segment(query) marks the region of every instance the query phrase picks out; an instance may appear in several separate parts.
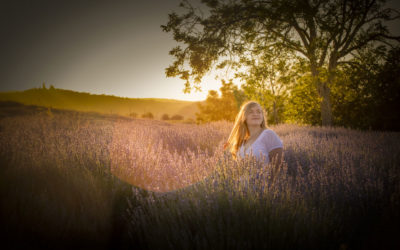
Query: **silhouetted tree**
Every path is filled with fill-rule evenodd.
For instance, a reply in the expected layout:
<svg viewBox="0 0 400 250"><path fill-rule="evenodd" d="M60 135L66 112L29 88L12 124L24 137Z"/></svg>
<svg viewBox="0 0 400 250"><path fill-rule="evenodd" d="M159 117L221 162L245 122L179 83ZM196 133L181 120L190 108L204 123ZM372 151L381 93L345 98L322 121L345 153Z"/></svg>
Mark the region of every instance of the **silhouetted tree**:
<svg viewBox="0 0 400 250"><path fill-rule="evenodd" d="M398 19L399 15L394 10L384 7L385 1L373 0L319 0L315 1L299 0L279 0L269 1L247 0L202 0L200 8L192 5L189 1L182 1L180 5L184 10L182 14L171 13L167 24L161 26L163 31L172 33L175 40L182 45L175 47L169 52L176 60L166 69L166 77L173 77L178 76L185 81L185 92L189 92L193 87L198 88L203 76L212 69L230 67L237 71L241 66L239 59L244 57L253 58L253 51L278 46L285 48L296 54L295 58L300 58L306 61L318 94L320 98L320 105L322 125L332 125L331 99L331 86L335 80L335 75L338 65L347 61L353 52L375 42L381 42L385 43L393 39L399 41L399 37L394 37L390 35L384 22ZM320 72L325 70L326 74L322 77Z"/></svg>
<svg viewBox="0 0 400 250"><path fill-rule="evenodd" d="M207 98L203 104L202 103L198 103L199 111L196 115L196 119L198 123L204 123L208 122L221 120L234 121L236 115L239 110L238 100L235 97L235 91L239 92L238 91L237 86L234 85L232 81L226 83L223 79L222 83L222 87L220 88L221 96L219 96L218 92L214 90L210 90L208 94ZM242 97L238 93L236 96Z"/></svg>
<svg viewBox="0 0 400 250"><path fill-rule="evenodd" d="M344 65L337 73L337 84L334 84L332 91L334 98L333 107L333 111L335 115L335 124L348 127L363 129L386 130L400 130L400 119L397 113L400 108L400 51L399 47L386 51L384 47L376 48L370 47L358 51L358 53L353 59L351 65Z"/></svg>
<svg viewBox="0 0 400 250"><path fill-rule="evenodd" d="M374 128L385 130L393 130L400 131L400 117L398 113L400 109L400 46L389 51L386 57L386 61L376 78L377 80L377 84L373 86L375 87L373 92L376 98L375 114L377 115L372 124Z"/></svg>

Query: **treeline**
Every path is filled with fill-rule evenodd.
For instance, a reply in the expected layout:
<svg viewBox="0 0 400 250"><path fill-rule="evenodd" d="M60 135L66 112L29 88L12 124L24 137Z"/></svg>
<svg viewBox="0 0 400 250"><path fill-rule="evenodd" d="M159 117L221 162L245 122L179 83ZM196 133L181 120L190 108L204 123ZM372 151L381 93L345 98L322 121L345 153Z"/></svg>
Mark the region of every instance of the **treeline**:
<svg viewBox="0 0 400 250"><path fill-rule="evenodd" d="M288 60L278 60L275 65L269 65L273 69L267 72L268 68L263 65L250 67L254 71L235 75L242 82L240 90L231 80L222 82L219 94L216 90L209 91L206 101L202 104L198 104L200 110L196 114L196 119L198 123L221 120L233 121L242 103L247 100L256 100L263 106L267 114L267 124L292 123L318 125L322 125L320 103L321 103L317 87L313 82L309 67L305 62L292 63ZM347 63L338 65L335 75L335 80L330 87L331 104L333 121L333 126L341 126L358 129L363 129L400 131L400 117L397 112L400 108L400 47L387 49L383 47L368 47L358 51ZM319 68L321 77L329 77L325 68Z"/></svg>
<svg viewBox="0 0 400 250"><path fill-rule="evenodd" d="M152 112L146 112L141 115L140 115L137 113L133 112L129 114L130 117L135 118L153 119L157 118L154 116ZM184 116L178 114L172 115L171 116L168 114L164 114L160 117L162 121L163 120L171 120L180 121L184 120ZM189 117L188 120L190 119Z"/></svg>

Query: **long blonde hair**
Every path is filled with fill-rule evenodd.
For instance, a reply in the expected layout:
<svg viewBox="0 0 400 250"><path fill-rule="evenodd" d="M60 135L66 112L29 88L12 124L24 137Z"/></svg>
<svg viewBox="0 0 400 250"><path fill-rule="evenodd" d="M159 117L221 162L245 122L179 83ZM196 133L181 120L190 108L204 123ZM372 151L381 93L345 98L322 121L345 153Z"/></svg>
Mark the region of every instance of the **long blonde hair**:
<svg viewBox="0 0 400 250"><path fill-rule="evenodd" d="M267 128L266 123L265 113L263 109L260 104L255 101L249 101L242 104L240 108L239 112L236 117L234 125L227 142L225 143L224 148L229 147L232 155L235 160L237 159L237 153L240 147L245 141L249 139L250 135L248 127L246 122L246 118L251 108L257 105L260 107L263 113L263 120L260 127L264 129Z"/></svg>

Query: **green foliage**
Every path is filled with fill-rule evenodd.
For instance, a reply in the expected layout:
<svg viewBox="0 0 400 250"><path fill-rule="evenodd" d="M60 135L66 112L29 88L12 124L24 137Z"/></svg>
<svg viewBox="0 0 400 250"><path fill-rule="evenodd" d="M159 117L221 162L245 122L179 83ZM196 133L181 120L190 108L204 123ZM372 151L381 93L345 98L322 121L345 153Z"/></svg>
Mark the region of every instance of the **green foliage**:
<svg viewBox="0 0 400 250"><path fill-rule="evenodd" d="M288 92L288 88L291 83L290 67L292 63L290 59L291 55L288 51L281 47L269 47L267 48L257 45L263 49L259 49L255 54L253 59L246 58L245 56L241 58L241 63L249 69L235 75L245 82L242 86L244 92L248 99L255 100L267 111L267 120L268 124L277 124L284 121L284 103L287 98Z"/></svg>
<svg viewBox="0 0 400 250"><path fill-rule="evenodd" d="M169 51L175 60L166 70L166 77L179 77L185 81L185 92L189 92L193 88L200 88L201 79L208 71L229 68L238 72L247 72L249 66L242 62L255 60L260 51L267 52L271 47L277 51L284 49L292 52L292 60L306 60L309 65L308 69L317 88L317 94L314 98L320 97L322 125L332 125L330 86L335 80L335 72L339 64L347 60L356 51L378 41L386 43L391 40L400 41L398 37L391 36L385 23L399 18L398 12L385 6L385 1L364 0L342 1L328 0L322 1L284 0L266 1L248 0L244 1L216 0L214 1L202 1L202 6L196 7L189 1L182 1L180 15L175 12L170 14L168 23L161 26L163 31L172 33L174 39L181 45ZM320 68L327 70L327 78L320 77ZM263 68L268 71L268 66Z"/></svg>
<svg viewBox="0 0 400 250"><path fill-rule="evenodd" d="M298 78L296 82L292 87L285 110L286 121L290 123L310 124L315 125L321 125L320 111L319 106L320 100L318 97L317 90L315 86L312 81L311 76L307 75Z"/></svg>
<svg viewBox="0 0 400 250"><path fill-rule="evenodd" d="M196 119L198 123L207 123L207 122L223 120L230 121L234 121L235 118L240 106L240 102L244 101L244 94L239 94L239 91L236 85L234 85L232 81L226 82L222 79L222 87L220 88L221 96L219 96L218 92L214 90L210 90L204 104L199 103L198 106L200 112L196 113L197 118Z"/></svg>
<svg viewBox="0 0 400 250"><path fill-rule="evenodd" d="M372 124L372 128L387 130L395 130L400 131L400 117L398 113L400 109L400 47L398 47L393 49L387 54L386 61L379 73L377 74L378 84L374 85L374 91L373 91L376 102L373 111L376 116Z"/></svg>
<svg viewBox="0 0 400 250"><path fill-rule="evenodd" d="M244 90L243 89L239 89L234 87L233 90L233 94L237 105L237 109L239 110L241 105L247 100L248 100L248 96L246 95Z"/></svg>
<svg viewBox="0 0 400 250"><path fill-rule="evenodd" d="M358 51L358 56L353 59L351 64L343 66L338 73L338 78L332 88L333 104L333 109L336 125L362 129L387 130L400 130L400 120L397 114L400 107L400 48L398 47L388 51L381 47L371 47Z"/></svg>

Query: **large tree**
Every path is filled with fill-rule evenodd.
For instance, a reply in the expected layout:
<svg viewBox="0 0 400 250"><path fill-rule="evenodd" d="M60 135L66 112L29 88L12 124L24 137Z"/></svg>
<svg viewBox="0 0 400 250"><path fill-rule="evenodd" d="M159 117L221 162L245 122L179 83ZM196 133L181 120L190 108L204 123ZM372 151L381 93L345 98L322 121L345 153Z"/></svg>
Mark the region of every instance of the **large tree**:
<svg viewBox="0 0 400 250"><path fill-rule="evenodd" d="M391 40L399 41L399 37L391 36L384 22L399 18L398 12L385 6L385 0L250 0L202 0L198 7L187 0L183 0L180 5L184 10L179 14L175 12L170 14L168 23L161 28L166 32L172 32L175 40L180 44L169 52L176 59L166 70L166 76L171 77L180 76L185 82L185 91L189 93L191 88L198 88L204 75L214 68L230 67L234 70L239 70L241 66L240 60L244 55L252 59L254 51L273 46L280 46L295 52L297 56L307 61L313 82L317 89L321 100L320 105L322 125L332 125L331 99L330 88L335 78L335 74L338 64L346 62L353 52L370 44L378 42L387 43ZM321 76L320 71L327 71L326 77Z"/></svg>

